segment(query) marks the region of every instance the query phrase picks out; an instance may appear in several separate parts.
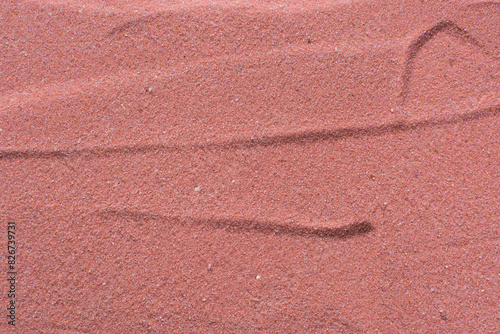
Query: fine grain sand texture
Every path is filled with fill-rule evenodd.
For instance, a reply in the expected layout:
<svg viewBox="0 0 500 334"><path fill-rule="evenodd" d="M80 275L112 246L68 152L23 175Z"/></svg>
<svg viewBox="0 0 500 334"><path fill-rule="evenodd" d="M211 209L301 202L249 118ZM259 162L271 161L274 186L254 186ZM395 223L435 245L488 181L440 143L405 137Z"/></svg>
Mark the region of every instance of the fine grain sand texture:
<svg viewBox="0 0 500 334"><path fill-rule="evenodd" d="M500 6L499 2L450 1L268 1L260 0L222 1L56 0L3 0L0 5L0 232L2 268L0 333L500 333Z"/></svg>

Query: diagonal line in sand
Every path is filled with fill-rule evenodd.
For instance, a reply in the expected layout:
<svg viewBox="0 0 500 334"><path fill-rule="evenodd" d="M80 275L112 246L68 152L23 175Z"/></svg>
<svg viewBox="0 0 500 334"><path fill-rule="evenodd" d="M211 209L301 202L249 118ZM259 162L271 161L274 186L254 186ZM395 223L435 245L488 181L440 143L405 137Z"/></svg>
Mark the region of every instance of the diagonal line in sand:
<svg viewBox="0 0 500 334"><path fill-rule="evenodd" d="M392 133L409 131L468 122L489 117L494 117L500 114L500 104L491 107L468 113L450 115L442 118L412 122L400 122L364 127L351 127L332 130L325 130L288 134L258 138L235 140L227 142L200 144L176 146L170 146L159 144L154 145L126 146L103 148L91 148L75 150L49 150L45 151L29 150L0 150L0 160L13 159L55 159L79 157L95 158L108 157L119 154L137 154L151 152L158 154L171 151L216 150L229 150L276 146L291 144L306 144L325 141L333 141L372 136L380 136Z"/></svg>

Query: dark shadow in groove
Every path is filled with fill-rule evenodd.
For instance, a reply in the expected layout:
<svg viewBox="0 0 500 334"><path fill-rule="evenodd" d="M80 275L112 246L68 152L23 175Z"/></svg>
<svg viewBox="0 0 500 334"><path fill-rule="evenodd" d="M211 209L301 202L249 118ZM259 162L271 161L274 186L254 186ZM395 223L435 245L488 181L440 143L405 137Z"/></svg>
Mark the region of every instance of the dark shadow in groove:
<svg viewBox="0 0 500 334"><path fill-rule="evenodd" d="M157 221L166 223L174 221L177 226L201 226L212 229L219 229L231 232L247 232L261 234L268 234L285 235L301 237L310 237L336 239L344 239L367 234L375 230L373 226L369 221L356 222L346 226L338 228L318 228L299 226L290 226L247 219L199 219L191 217L164 216L146 213L134 212L125 210L121 211L111 210L105 210L97 213L97 216L107 219L116 218L127 220L140 221Z"/></svg>
<svg viewBox="0 0 500 334"><path fill-rule="evenodd" d="M397 122L376 126L343 128L335 130L324 130L290 134L265 137L254 139L235 140L228 142L177 146L157 145L128 146L109 148L101 148L74 150L64 150L44 151L28 150L20 151L0 150L0 160L21 159L58 159L84 157L91 158L108 157L119 154L135 154L177 152L207 150L221 150L244 149L263 147L272 147L289 144L307 144L325 141L335 141L347 139L374 136L380 136L392 133L412 131L413 130L431 128L439 126L470 122L479 119L500 115L500 104L492 107L469 113L452 115L438 119L413 122Z"/></svg>
<svg viewBox="0 0 500 334"><path fill-rule="evenodd" d="M473 3L466 6L465 8L467 9L472 8L472 9L477 8L500 8L500 4L499 2L491 1L485 1L483 2Z"/></svg>
<svg viewBox="0 0 500 334"><path fill-rule="evenodd" d="M471 35L468 31L449 20L445 20L438 23L431 28L427 30L416 39L408 48L408 53L402 78L402 89L400 94L403 104L409 95L409 86L413 70L414 62L418 54L425 44L426 44L437 35L442 32L447 33L463 42L474 46L481 50L485 54L489 56L495 57L485 50L483 45Z"/></svg>

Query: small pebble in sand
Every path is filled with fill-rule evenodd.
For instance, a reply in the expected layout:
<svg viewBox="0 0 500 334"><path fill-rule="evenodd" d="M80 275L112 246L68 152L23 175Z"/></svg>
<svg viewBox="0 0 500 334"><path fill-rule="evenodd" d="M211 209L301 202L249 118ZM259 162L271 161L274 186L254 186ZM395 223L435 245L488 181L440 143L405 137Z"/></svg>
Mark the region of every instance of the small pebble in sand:
<svg viewBox="0 0 500 334"><path fill-rule="evenodd" d="M202 189L198 186L197 188L196 186L194 190L197 192L200 192L201 190Z"/></svg>

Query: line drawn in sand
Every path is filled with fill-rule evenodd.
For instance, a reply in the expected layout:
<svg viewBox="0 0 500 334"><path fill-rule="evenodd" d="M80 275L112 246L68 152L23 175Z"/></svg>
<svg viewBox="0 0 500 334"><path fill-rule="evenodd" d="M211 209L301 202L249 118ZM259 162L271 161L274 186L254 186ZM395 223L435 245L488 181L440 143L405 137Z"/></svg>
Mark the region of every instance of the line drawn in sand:
<svg viewBox="0 0 500 334"><path fill-rule="evenodd" d="M201 226L216 230L224 230L230 232L239 233L248 232L268 235L268 234L327 239L346 239L367 234L375 230L374 226L369 222L365 220L338 227L330 228L324 227L320 228L295 225L286 225L278 223L266 221L259 221L252 219L212 218L179 217L175 216L163 216L156 214L123 210L104 210L95 213L101 218L108 219L117 218L126 220L145 221L175 222L177 226Z"/></svg>
<svg viewBox="0 0 500 334"><path fill-rule="evenodd" d="M109 158L116 155L132 155L150 153L155 153L159 154L172 152L249 149L263 147L274 147L284 145L305 145L320 142L326 142L344 140L352 138L374 137L399 132L404 132L422 129L427 129L439 126L470 122L481 119L500 115L500 104L488 108L480 109L472 112L449 115L439 118L410 122L393 122L375 126L357 127L347 127L334 130L327 129L315 131L310 131L248 139L239 139L223 142L180 145L165 145L161 144L143 145L135 145L101 148L100 147L68 150L0 150L0 160L54 159L85 158L91 159L104 158Z"/></svg>
<svg viewBox="0 0 500 334"><path fill-rule="evenodd" d="M414 122L396 122L373 126L344 128L333 130L329 129L264 137L260 138L233 140L228 142L175 146L159 145L129 146L105 148L92 148L76 150L58 150L46 151L24 150L14 151L10 150L0 151L0 160L17 159L63 159L75 157L96 158L105 158L120 154L162 153L174 150L221 150L244 149L292 144L300 145L323 141L332 141L371 136L379 136L395 132L410 131L422 128L431 128L435 126L472 121L480 118L496 116L500 113L500 104L488 108L465 114L448 115L444 118ZM194 224L202 224L213 228L234 231L251 231L265 234L269 233L308 237L333 238L341 239L368 233L374 229L371 223L362 221L336 228L316 228L301 226L290 226L268 222L260 222L249 219L201 219L187 218ZM402 77L402 86L400 94L403 105L410 94L410 86L415 62L422 48L430 41L441 33L446 33L462 42L477 48L489 56L499 59L485 49L481 43L464 28L449 20L442 20L416 38L409 46L407 50L407 56ZM141 23L150 24L156 17L132 21L115 28L109 35L115 34ZM126 217L134 214L125 212L114 212L116 216ZM179 218L164 217L165 220L179 220Z"/></svg>
<svg viewBox="0 0 500 334"><path fill-rule="evenodd" d="M439 22L419 36L408 48L406 61L402 77L402 86L400 96L401 100L401 104L404 104L408 97L410 92L410 82L412 77L414 64L417 57L420 52L425 45L439 34L444 33L448 34L467 44L477 48L485 54L497 60L500 60L485 49L484 45L471 35L468 30L458 25L450 20L444 20Z"/></svg>

